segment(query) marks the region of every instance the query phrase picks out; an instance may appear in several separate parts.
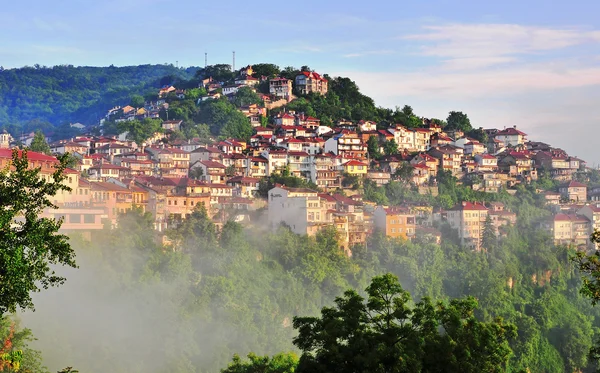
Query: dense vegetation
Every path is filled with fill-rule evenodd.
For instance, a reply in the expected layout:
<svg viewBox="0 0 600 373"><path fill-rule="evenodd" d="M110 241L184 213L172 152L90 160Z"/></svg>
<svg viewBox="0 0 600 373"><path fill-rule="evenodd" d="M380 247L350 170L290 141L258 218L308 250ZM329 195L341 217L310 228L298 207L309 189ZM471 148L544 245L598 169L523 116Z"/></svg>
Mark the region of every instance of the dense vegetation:
<svg viewBox="0 0 600 373"><path fill-rule="evenodd" d="M117 67L76 67L69 65L49 67L37 66L12 69L0 69L0 123L12 132L18 133L22 130L26 132L38 129L48 130L65 122L81 122L85 124L94 124L111 108L116 105L127 105L133 95L155 95L161 86L173 83L180 79L191 79L198 68L177 68L171 65L148 65Z"/></svg>
<svg viewBox="0 0 600 373"><path fill-rule="evenodd" d="M292 344L296 332L292 326L293 316L313 316L348 289L366 289L373 276L389 273L398 276L401 286L412 294L417 303L427 297L437 302L473 296L479 306L473 313L478 320L489 323L500 317L517 328L517 335L509 341L511 352L506 371L557 372L588 371L593 365L587 357L598 327L598 312L578 291L582 284L581 277L569 261L569 248L553 245L549 237L537 227L537 222L548 213L535 191L523 188L515 196L499 194L507 207L518 213L518 225L506 229L506 236L486 253L477 253L460 247L447 226L438 226L446 234L441 246L421 236L413 242L392 239L376 234L362 247L353 247L353 257L347 258L338 247L335 231L325 230L313 238L295 235L284 227L273 233L260 229L247 230L230 221L219 231L203 210L198 210L179 227L169 233L171 243L164 247L154 241L151 218L136 210L122 216L117 229L100 233L91 243L80 240L74 240L81 271L67 275L77 286L62 293L40 298L38 304L45 304L43 320L35 320L36 314L26 316L26 321L40 340L36 346L43 350L46 363L58 367L72 364L84 371L213 372L225 367L233 354L257 353L253 357L262 364L288 365L294 356L283 354L268 360L260 356L295 350ZM93 344L89 339L90 331L79 332L75 326L93 324ZM98 359L98 353L121 361L116 368L109 359ZM81 314L99 307L103 309L100 316ZM240 368L248 364L237 358Z"/></svg>

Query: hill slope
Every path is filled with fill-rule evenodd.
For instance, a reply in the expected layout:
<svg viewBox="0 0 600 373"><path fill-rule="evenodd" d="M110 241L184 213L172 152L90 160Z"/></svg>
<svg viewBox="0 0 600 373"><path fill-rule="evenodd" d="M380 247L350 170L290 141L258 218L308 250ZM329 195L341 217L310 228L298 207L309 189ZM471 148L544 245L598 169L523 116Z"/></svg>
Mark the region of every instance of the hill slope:
<svg viewBox="0 0 600 373"><path fill-rule="evenodd" d="M172 65L148 65L117 67L76 67L69 65L43 67L37 66L14 69L0 70L0 124L10 124L25 123L32 120L46 121L56 125L65 122L82 122L88 125L96 121L98 115L115 105L127 103L133 94L144 94L176 79L189 79L193 77L198 68L192 67L185 69L177 68Z"/></svg>

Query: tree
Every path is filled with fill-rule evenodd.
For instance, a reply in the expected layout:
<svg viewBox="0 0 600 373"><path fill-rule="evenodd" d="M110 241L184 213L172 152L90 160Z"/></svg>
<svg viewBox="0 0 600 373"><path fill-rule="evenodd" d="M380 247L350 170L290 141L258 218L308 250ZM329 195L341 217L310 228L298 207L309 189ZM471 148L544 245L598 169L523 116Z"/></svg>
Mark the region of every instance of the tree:
<svg viewBox="0 0 600 373"><path fill-rule="evenodd" d="M404 290L394 275L388 274L374 277L366 290L367 300L353 290L349 290L335 300L335 307L322 308L321 317L294 317L293 326L299 332L293 343L303 352L296 372L474 372L505 372L511 353L507 340L515 336L515 327L499 319L486 323L476 320L473 314L478 304L473 297L434 304L428 298L424 298L412 307L410 294Z"/></svg>
<svg viewBox="0 0 600 373"><path fill-rule="evenodd" d="M381 156L380 148L379 146L379 142L376 136L371 135L368 140L367 143L367 150L370 158L373 159L379 159Z"/></svg>
<svg viewBox="0 0 600 373"><path fill-rule="evenodd" d="M55 207L50 199L60 191L71 190L62 183L66 177L63 173L68 157L60 156L50 179L41 177L39 168L30 169L26 150L21 151L14 149L12 155L12 170L5 169L0 172L0 242L1 251L0 262L0 314L16 311L17 307L24 309L29 308L34 309L30 293L63 283L65 279L55 274L49 265L64 265L75 267L74 254L65 235L57 233L62 223L62 219L58 220L40 216L45 209Z"/></svg>
<svg viewBox="0 0 600 373"><path fill-rule="evenodd" d="M127 137L128 138L134 141L137 145L141 147L148 138L152 137L155 133L163 131L162 126L162 121L159 119L146 118L141 121L137 120L127 121L120 122L117 127L120 132L128 132Z"/></svg>
<svg viewBox="0 0 600 373"><path fill-rule="evenodd" d="M385 155L391 155L398 154L399 150L398 149L398 145L395 140L393 138L388 141L385 142L384 147L384 151Z"/></svg>
<svg viewBox="0 0 600 373"><path fill-rule="evenodd" d="M253 64L252 66L253 70L253 75L254 75L259 78L263 76L271 78L276 76L280 74L280 69L277 65L269 63L261 63L257 64Z"/></svg>
<svg viewBox="0 0 600 373"><path fill-rule="evenodd" d="M36 131L33 139L30 146L30 150L41 153L49 155L51 152L50 148L43 133L40 130Z"/></svg>
<svg viewBox="0 0 600 373"><path fill-rule="evenodd" d="M482 235L482 247L488 251L493 251L496 247L497 242L497 238L494 226L490 215L488 214L484 223Z"/></svg>
<svg viewBox="0 0 600 373"><path fill-rule="evenodd" d="M242 87L237 91L233 100L234 105L240 107L249 105L254 104L259 104L261 101L260 97L250 87Z"/></svg>
<svg viewBox="0 0 600 373"><path fill-rule="evenodd" d="M406 182L410 182L412 180L414 167L408 162L401 162L399 166L396 169L394 173L394 177L399 180Z"/></svg>
<svg viewBox="0 0 600 373"><path fill-rule="evenodd" d="M204 123L208 124L213 135L220 135L227 138L235 138L248 140L253 133L253 129L247 117L233 106L227 99L221 99L217 100L209 100L202 103L200 107L200 111L196 122Z"/></svg>
<svg viewBox="0 0 600 373"><path fill-rule="evenodd" d="M472 130L471 124L469 119L467 115L461 112L451 111L447 119L447 123L446 130L460 130L466 133Z"/></svg>
<svg viewBox="0 0 600 373"><path fill-rule="evenodd" d="M243 361L239 355L235 354L232 361L226 369L221 370L222 373L294 373L298 362L298 357L292 353L280 353L270 358L267 356L258 356L253 353L248 354L249 361Z"/></svg>
<svg viewBox="0 0 600 373"><path fill-rule="evenodd" d="M143 96L139 95L136 94L131 97L130 103L129 105L135 108L140 108L144 107L145 103L145 100Z"/></svg>

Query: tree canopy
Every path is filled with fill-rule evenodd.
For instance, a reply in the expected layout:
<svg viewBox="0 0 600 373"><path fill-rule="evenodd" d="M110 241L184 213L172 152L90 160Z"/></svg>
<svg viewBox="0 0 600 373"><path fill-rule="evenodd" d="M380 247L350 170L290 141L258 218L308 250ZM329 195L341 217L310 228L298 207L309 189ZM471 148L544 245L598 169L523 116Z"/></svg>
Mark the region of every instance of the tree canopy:
<svg viewBox="0 0 600 373"><path fill-rule="evenodd" d="M41 216L42 210L54 207L50 199L58 192L70 189L61 183L65 177L63 173L68 157L60 157L50 180L41 177L39 168L30 169L26 150L20 151L14 149L12 155L12 170L6 169L0 171L0 203L2 207L0 214L0 245L2 253L0 257L0 313L13 312L18 308L33 308L31 293L47 287L62 284L65 279L55 274L50 265L60 265L75 266L74 255L65 235L57 233L63 221Z"/></svg>
<svg viewBox="0 0 600 373"><path fill-rule="evenodd" d="M402 288L396 277L390 274L374 277L366 292L366 299L353 290L346 291L343 297L336 298L334 307L323 307L320 317L294 317L294 326L299 332L293 343L303 352L296 372L478 372L504 372L511 354L508 339L516 336L515 327L499 319L488 323L478 321L473 314L478 303L472 298L434 304L426 297L411 307L411 295Z"/></svg>

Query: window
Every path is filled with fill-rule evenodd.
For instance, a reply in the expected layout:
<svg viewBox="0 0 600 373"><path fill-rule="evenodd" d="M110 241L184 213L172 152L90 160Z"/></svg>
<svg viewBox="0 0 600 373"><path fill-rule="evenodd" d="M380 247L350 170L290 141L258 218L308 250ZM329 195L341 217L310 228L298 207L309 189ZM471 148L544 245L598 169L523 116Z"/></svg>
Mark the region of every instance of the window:
<svg viewBox="0 0 600 373"><path fill-rule="evenodd" d="M81 223L81 215L77 214L70 214L69 217L69 223Z"/></svg>
<svg viewBox="0 0 600 373"><path fill-rule="evenodd" d="M391 228L391 233L395 233L396 231L396 229L395 228Z"/></svg>

